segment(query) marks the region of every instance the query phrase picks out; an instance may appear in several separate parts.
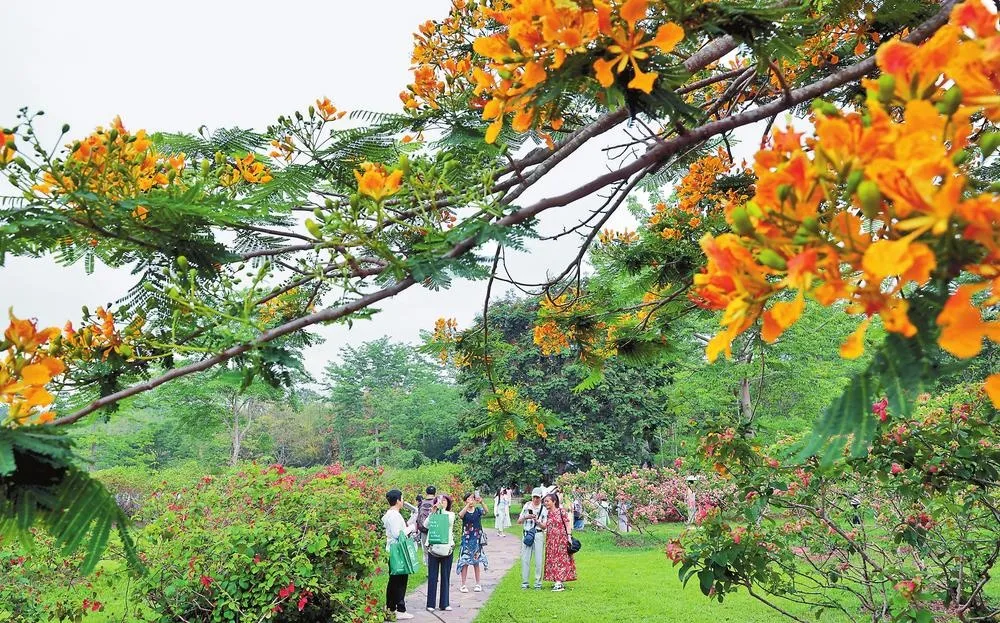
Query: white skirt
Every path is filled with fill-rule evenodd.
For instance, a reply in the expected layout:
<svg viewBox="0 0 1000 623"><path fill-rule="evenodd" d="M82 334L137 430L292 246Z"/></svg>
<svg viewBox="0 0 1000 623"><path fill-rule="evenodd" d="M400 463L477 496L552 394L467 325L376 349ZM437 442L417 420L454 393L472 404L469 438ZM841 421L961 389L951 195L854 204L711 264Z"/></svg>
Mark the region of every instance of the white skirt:
<svg viewBox="0 0 1000 623"><path fill-rule="evenodd" d="M496 512L495 529L498 531L504 530L511 527L511 520L509 514L509 506L497 506Z"/></svg>

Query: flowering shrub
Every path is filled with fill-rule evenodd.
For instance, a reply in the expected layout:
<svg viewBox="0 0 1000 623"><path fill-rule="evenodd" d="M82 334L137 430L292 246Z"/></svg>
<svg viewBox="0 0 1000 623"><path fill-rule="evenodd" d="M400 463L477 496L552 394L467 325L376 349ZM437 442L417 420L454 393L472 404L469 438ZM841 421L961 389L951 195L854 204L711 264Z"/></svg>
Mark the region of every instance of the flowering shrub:
<svg viewBox="0 0 1000 623"><path fill-rule="evenodd" d="M618 473L610 466L594 461L589 471L561 475L557 483L565 491L576 491L582 494L585 509L591 517L596 516L604 506L612 516L608 528L615 529L617 525L616 515L620 511L627 515L630 525L641 531L651 524L686 521L688 511L686 498L688 486L684 476L669 468L634 468L629 472ZM732 487L713 477L707 482L701 480L694 484L698 509L727 507L732 494Z"/></svg>
<svg viewBox="0 0 1000 623"><path fill-rule="evenodd" d="M372 577L384 568L384 544L375 517L381 509L363 496L371 481L333 466L309 475L293 475L280 466L252 468L224 477L205 476L193 489L157 492L142 510L140 517L148 520L140 538L140 552L151 572L138 583L140 592L155 613L149 621L198 621L253 620L298 621L327 620L361 622L382 620L377 596L372 593Z"/></svg>
<svg viewBox="0 0 1000 623"><path fill-rule="evenodd" d="M698 525L668 547L667 553L685 581L697 575L702 591L719 598L744 586L754 597L804 599L819 609L836 609L851 617L878 618L888 612L897 621L930 621L932 615L953 615L962 621L995 617L998 605L989 603L983 590L1000 553L1000 516L997 512L996 474L1000 473L1000 422L981 384L961 386L939 397L922 396L912 418L895 416L883 400L873 404L870 417L877 422L878 434L867 456L837 460L829 465L814 460L802 465L784 465L776 458L783 450L773 449L770 456L750 446L742 436L723 433L709 436L706 445L712 460L727 470L740 491L742 518L734 522L713 511L698 515Z"/></svg>

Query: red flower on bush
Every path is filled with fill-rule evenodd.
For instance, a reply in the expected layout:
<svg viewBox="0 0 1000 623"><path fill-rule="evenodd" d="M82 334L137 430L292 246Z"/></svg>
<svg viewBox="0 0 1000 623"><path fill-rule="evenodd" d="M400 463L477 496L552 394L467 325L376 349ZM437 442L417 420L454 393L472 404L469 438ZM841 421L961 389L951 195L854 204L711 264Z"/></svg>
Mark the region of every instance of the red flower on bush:
<svg viewBox="0 0 1000 623"><path fill-rule="evenodd" d="M904 470L902 466L897 463L892 463L890 471L892 475L897 475L901 474Z"/></svg>
<svg viewBox="0 0 1000 623"><path fill-rule="evenodd" d="M312 595L312 593L308 591L303 591L301 596L297 604L298 611L302 611L308 603L309 599Z"/></svg>
<svg viewBox="0 0 1000 623"><path fill-rule="evenodd" d="M279 599L285 599L292 595L295 591L295 586L293 582L287 586L283 588L278 591L278 595Z"/></svg>
<svg viewBox="0 0 1000 623"><path fill-rule="evenodd" d="M215 579L210 576L201 575L200 579L200 583L206 588L210 588Z"/></svg>

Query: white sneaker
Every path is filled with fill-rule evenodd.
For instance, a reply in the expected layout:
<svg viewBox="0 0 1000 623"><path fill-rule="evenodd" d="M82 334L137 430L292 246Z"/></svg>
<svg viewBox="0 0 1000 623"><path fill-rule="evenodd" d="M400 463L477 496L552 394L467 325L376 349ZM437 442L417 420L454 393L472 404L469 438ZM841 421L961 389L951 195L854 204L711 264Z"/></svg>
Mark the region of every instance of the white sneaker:
<svg viewBox="0 0 1000 623"><path fill-rule="evenodd" d="M474 592L482 592L482 588L481 585L477 584L474 588Z"/></svg>
<svg viewBox="0 0 1000 623"><path fill-rule="evenodd" d="M452 611L452 607L448 606L443 609L445 611Z"/></svg>
<svg viewBox="0 0 1000 623"><path fill-rule="evenodd" d="M427 611L432 612L436 611L435 610L435 608L433 607L426 607Z"/></svg>
<svg viewBox="0 0 1000 623"><path fill-rule="evenodd" d="M462 585L459 590L459 591L463 593L467 593L469 592L467 587L464 585Z"/></svg>
<svg viewBox="0 0 1000 623"><path fill-rule="evenodd" d="M562 583L556 583L551 591L556 592L564 591L565 589Z"/></svg>
<svg viewBox="0 0 1000 623"><path fill-rule="evenodd" d="M397 612L396 617L397 620L408 620L416 618L413 614L406 612Z"/></svg>

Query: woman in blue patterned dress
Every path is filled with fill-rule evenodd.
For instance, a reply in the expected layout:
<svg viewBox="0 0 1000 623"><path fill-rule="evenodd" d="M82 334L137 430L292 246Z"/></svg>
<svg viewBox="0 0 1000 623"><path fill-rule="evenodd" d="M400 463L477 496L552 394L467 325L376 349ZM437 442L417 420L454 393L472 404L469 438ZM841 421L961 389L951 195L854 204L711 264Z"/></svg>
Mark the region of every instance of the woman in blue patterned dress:
<svg viewBox="0 0 1000 623"><path fill-rule="evenodd" d="M458 515L462 518L463 531L461 541L461 548L456 570L461 575L462 581L459 591L464 593L468 592L467 584L468 570L471 565L473 569L476 583L474 587L474 592L481 592L481 573L480 566L488 568L488 559L482 545L483 530L481 521L486 512L478 495L469 492L464 498L465 505Z"/></svg>

